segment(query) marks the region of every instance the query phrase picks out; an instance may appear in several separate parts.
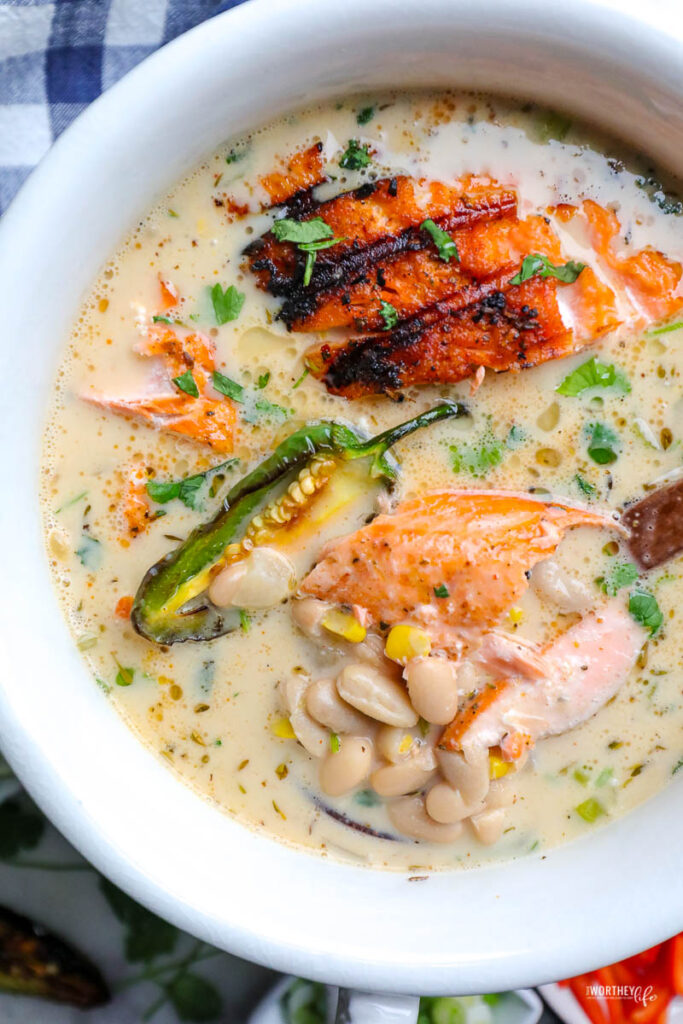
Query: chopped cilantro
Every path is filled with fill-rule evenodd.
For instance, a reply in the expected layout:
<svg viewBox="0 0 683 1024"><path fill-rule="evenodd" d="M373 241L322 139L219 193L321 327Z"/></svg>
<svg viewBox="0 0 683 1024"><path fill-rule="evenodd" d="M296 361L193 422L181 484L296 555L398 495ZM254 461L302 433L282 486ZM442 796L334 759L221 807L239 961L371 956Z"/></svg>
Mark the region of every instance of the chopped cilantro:
<svg viewBox="0 0 683 1024"><path fill-rule="evenodd" d="M358 125L364 125L370 122L375 115L376 109L374 106L366 106L358 111L356 118Z"/></svg>
<svg viewBox="0 0 683 1024"><path fill-rule="evenodd" d="M184 373L174 378L173 377L173 382L180 390L194 398L199 398L199 391L195 380L190 369L189 369Z"/></svg>
<svg viewBox="0 0 683 1024"><path fill-rule="evenodd" d="M508 282L513 285L519 285L537 275L542 278L553 277L565 283L571 283L575 281L586 265L571 260L563 265L553 265L546 256L537 253L524 257L520 271Z"/></svg>
<svg viewBox="0 0 683 1024"><path fill-rule="evenodd" d="M362 806L374 806L378 805L382 802L381 799L374 790L369 789L357 791L354 797L354 801Z"/></svg>
<svg viewBox="0 0 683 1024"><path fill-rule="evenodd" d="M115 661L118 669L117 674L115 679L116 685L124 687L131 685L134 681L135 669L131 667L123 667L115 657Z"/></svg>
<svg viewBox="0 0 683 1024"><path fill-rule="evenodd" d="M567 376L556 389L558 393L567 396L577 396L587 389L598 387L613 387L625 393L630 393L631 387L629 380L622 371L613 365L598 362L595 357L591 357Z"/></svg>
<svg viewBox="0 0 683 1024"><path fill-rule="evenodd" d="M298 245L313 243L332 238L334 234L333 229L319 216L306 221L299 221L289 218L282 218L274 222L271 229L272 233L278 241L288 241Z"/></svg>
<svg viewBox="0 0 683 1024"><path fill-rule="evenodd" d="M586 425L584 432L587 443L588 454L593 461L600 465L607 465L613 463L618 457L619 438L616 432L605 424L598 422L594 422Z"/></svg>
<svg viewBox="0 0 683 1024"><path fill-rule="evenodd" d="M217 325L221 325L237 319L243 307L246 296L233 285L224 290L218 282L210 290L210 294Z"/></svg>
<svg viewBox="0 0 683 1024"><path fill-rule="evenodd" d="M399 316L395 307L391 304L381 300L380 307L380 313L385 325L383 330L389 331L395 327L399 320Z"/></svg>
<svg viewBox="0 0 683 1024"><path fill-rule="evenodd" d="M575 482L584 495L590 496L596 493L597 488L578 473L574 477Z"/></svg>
<svg viewBox="0 0 683 1024"><path fill-rule="evenodd" d="M240 627L243 633L247 633L250 629L251 619L247 612L241 608L239 612L240 623Z"/></svg>
<svg viewBox="0 0 683 1024"><path fill-rule="evenodd" d="M203 472L175 481L159 481L155 479L149 480L146 485L147 492L151 499L159 504L164 504L173 499L178 499L187 507L193 510L197 508L196 500L199 491L203 484L223 471L234 466L238 460L230 459Z"/></svg>
<svg viewBox="0 0 683 1024"><path fill-rule="evenodd" d="M623 562L611 566L604 577L600 577L598 581L603 592L610 596L615 596L619 590L632 585L638 577L639 573L637 566L629 562Z"/></svg>
<svg viewBox="0 0 683 1024"><path fill-rule="evenodd" d="M679 760L672 770L672 775L674 775L683 768L683 757L679 759Z"/></svg>
<svg viewBox="0 0 683 1024"><path fill-rule="evenodd" d="M212 378L212 383L215 389L224 395L239 403L244 403L244 387L228 377L217 371L213 371Z"/></svg>
<svg viewBox="0 0 683 1024"><path fill-rule="evenodd" d="M258 377L256 387L260 390L264 389L267 385L270 379L271 375L269 371Z"/></svg>
<svg viewBox="0 0 683 1024"><path fill-rule="evenodd" d="M292 390L297 389L303 382L310 372L310 369L307 367L305 367L302 373L293 385Z"/></svg>
<svg viewBox="0 0 683 1024"><path fill-rule="evenodd" d="M448 262L452 258L459 262L459 256L456 244L450 235L436 224L432 219L428 218L420 224L420 228L428 233L431 237L436 247L439 256L443 261Z"/></svg>
<svg viewBox="0 0 683 1024"><path fill-rule="evenodd" d="M516 448L524 439L524 434L520 427L512 426L506 439L499 439L494 435L489 421L486 431L477 442L451 445L450 450L452 457L452 467L454 472L459 473L463 472L475 477L484 477L492 469L501 464L506 451Z"/></svg>
<svg viewBox="0 0 683 1024"><path fill-rule="evenodd" d="M357 139L350 139L346 149L339 162L342 168L353 170L359 170L367 166L371 163L371 158L369 153L367 144L361 145Z"/></svg>
<svg viewBox="0 0 683 1024"><path fill-rule="evenodd" d="M445 584L440 584L434 588L434 593L437 598L445 598L449 597L449 591Z"/></svg>
<svg viewBox="0 0 683 1024"><path fill-rule="evenodd" d="M100 541L86 533L82 533L81 538L80 546L75 552L82 565L93 571L97 570L100 567L102 559L102 546Z"/></svg>
<svg viewBox="0 0 683 1024"><path fill-rule="evenodd" d="M630 613L634 619L649 630L652 635L656 634L663 622L663 615L656 599L653 595L643 590L636 590L630 596L628 608Z"/></svg>

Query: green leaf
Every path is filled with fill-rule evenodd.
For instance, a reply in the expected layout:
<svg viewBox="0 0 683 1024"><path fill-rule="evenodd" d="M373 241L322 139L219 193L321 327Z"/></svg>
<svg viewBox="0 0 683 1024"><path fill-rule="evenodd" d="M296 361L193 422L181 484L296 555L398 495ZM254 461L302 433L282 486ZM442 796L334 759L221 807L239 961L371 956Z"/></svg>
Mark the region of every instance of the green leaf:
<svg viewBox="0 0 683 1024"><path fill-rule="evenodd" d="M349 139L347 147L339 162L342 168L353 170L359 170L367 166L371 163L371 158L366 144L361 145L357 139Z"/></svg>
<svg viewBox="0 0 683 1024"><path fill-rule="evenodd" d="M173 383L182 391L195 398L199 398L199 393L198 388L191 371L189 369L184 373L174 378L173 379Z"/></svg>
<svg viewBox="0 0 683 1024"><path fill-rule="evenodd" d="M677 763L672 770L672 775L674 775L683 768L683 756Z"/></svg>
<svg viewBox="0 0 683 1024"><path fill-rule="evenodd" d="M243 633L249 632L251 622L251 618L245 610L239 609L240 627Z"/></svg>
<svg viewBox="0 0 683 1024"><path fill-rule="evenodd" d="M590 496L595 494L597 490L595 486L583 478L581 475L577 473L574 478L574 480L579 488L585 495Z"/></svg>
<svg viewBox="0 0 683 1024"><path fill-rule="evenodd" d="M434 593L437 598L445 598L449 597L449 589L443 584L434 587Z"/></svg>
<svg viewBox="0 0 683 1024"><path fill-rule="evenodd" d="M678 216L683 214L683 202L676 196L666 192L661 182L651 176L637 178L635 184L646 192L649 199L657 205L665 214L672 214Z"/></svg>
<svg viewBox="0 0 683 1024"><path fill-rule="evenodd" d="M383 330L388 331L394 328L397 324L399 320L398 312L393 305L385 301L381 301L380 306L380 313L385 325Z"/></svg>
<svg viewBox="0 0 683 1024"><path fill-rule="evenodd" d="M242 415L246 422L253 423L262 418L268 418L277 423L282 423L293 414L293 410L285 408L264 398L254 400L252 406Z"/></svg>
<svg viewBox="0 0 683 1024"><path fill-rule="evenodd" d="M356 119L359 125L364 125L370 122L375 115L375 106L367 106L358 111Z"/></svg>
<svg viewBox="0 0 683 1024"><path fill-rule="evenodd" d="M162 323L170 325L174 322L170 318L160 315L154 315L151 320L155 323Z"/></svg>
<svg viewBox="0 0 683 1024"><path fill-rule="evenodd" d="M244 403L244 387L218 371L213 371L212 376L212 383L214 388L220 393L239 403Z"/></svg>
<svg viewBox="0 0 683 1024"><path fill-rule="evenodd" d="M331 753L338 753L341 748L341 743L339 735L335 732L331 732L329 741Z"/></svg>
<svg viewBox="0 0 683 1024"><path fill-rule="evenodd" d="M261 390L266 387L270 379L271 375L269 371L258 377L256 387Z"/></svg>
<svg viewBox="0 0 683 1024"><path fill-rule="evenodd" d="M272 233L278 241L288 241L298 245L315 243L327 239L331 239L334 234L333 229L319 216L306 221L299 221L289 218L282 218L274 222L271 229Z"/></svg>
<svg viewBox="0 0 683 1024"><path fill-rule="evenodd" d="M0 859L7 860L14 857L23 850L29 850L35 848L41 840L45 827L45 820L35 807L22 799L13 797L3 801L0 805Z"/></svg>
<svg viewBox="0 0 683 1024"><path fill-rule="evenodd" d="M467 473L475 477L484 477L492 469L502 463L506 450L517 448L525 436L519 427L512 427L506 439L502 440L496 438L491 429L490 423L481 438L476 442L451 445L450 450L452 458L452 470L457 473Z"/></svg>
<svg viewBox="0 0 683 1024"><path fill-rule="evenodd" d="M428 233L431 237L437 249L439 257L445 262L449 262L452 258L459 262L459 255L456 244L450 235L442 229L429 217L419 227Z"/></svg>
<svg viewBox="0 0 683 1024"><path fill-rule="evenodd" d="M588 798L587 800L578 805L575 809L576 813L580 815L587 823L594 823L598 818L606 813L601 803L594 798Z"/></svg>
<svg viewBox="0 0 683 1024"><path fill-rule="evenodd" d="M316 251L307 251L303 278L302 282L304 287L308 287L310 283L314 266L316 261Z"/></svg>
<svg viewBox="0 0 683 1024"><path fill-rule="evenodd" d="M422 997L420 1001L418 1024L465 1024L467 1017L467 1012L462 1000L456 997Z"/></svg>
<svg viewBox="0 0 683 1024"><path fill-rule="evenodd" d="M157 503L164 504L173 499L178 499L187 507L193 510L197 508L197 495L203 484L209 481L223 471L233 467L239 461L235 459L229 459L224 462L203 472L175 481L167 481L149 480L146 485L147 492L151 499Z"/></svg>
<svg viewBox="0 0 683 1024"><path fill-rule="evenodd" d="M230 150L226 156L226 163L229 165L242 161L248 154L250 147L249 143L245 143L234 147Z"/></svg>
<svg viewBox="0 0 683 1024"><path fill-rule="evenodd" d="M638 568L635 564L628 562L611 565L601 583L601 589L610 596L615 596L621 588L630 586L635 582L639 574Z"/></svg>
<svg viewBox="0 0 683 1024"><path fill-rule="evenodd" d="M613 463L618 458L619 438L616 432L605 424L598 422L594 422L586 425L584 429L584 433L587 443L588 454L593 461L600 465L607 465Z"/></svg>
<svg viewBox="0 0 683 1024"><path fill-rule="evenodd" d="M599 363L594 356L567 375L556 389L558 393L567 396L577 396L587 389L597 387L613 387L625 393L630 393L631 385L624 373L612 364Z"/></svg>
<svg viewBox="0 0 683 1024"><path fill-rule="evenodd" d="M293 390L297 389L303 382L310 372L310 369L307 367L305 367L302 373L293 386L292 389Z"/></svg>
<svg viewBox="0 0 683 1024"><path fill-rule="evenodd" d="M80 501L87 497L87 491L83 491L78 494L72 498L63 503L60 507L55 510L55 514L59 514L64 510L74 505Z"/></svg>
<svg viewBox="0 0 683 1024"><path fill-rule="evenodd" d="M80 547L74 551L83 566L95 572L101 565L103 555L102 544L95 538L86 533L82 533Z"/></svg>
<svg viewBox="0 0 683 1024"><path fill-rule="evenodd" d="M548 110L539 115L537 126L538 136L541 141L546 142L552 139L554 140L561 141L565 138L572 126L572 121L564 115L558 112L552 110Z"/></svg>
<svg viewBox="0 0 683 1024"><path fill-rule="evenodd" d="M199 975L186 971L177 974L166 987L167 993L180 1020L191 1022L206 1022L215 1020L221 1016L223 1008L221 996L213 984Z"/></svg>
<svg viewBox="0 0 683 1024"><path fill-rule="evenodd" d="M215 318L218 325L222 325L226 323L237 319L243 307L246 296L233 285L223 290L220 283L216 283L210 290L211 299Z"/></svg>
<svg viewBox="0 0 683 1024"><path fill-rule="evenodd" d="M381 799L375 791L371 789L365 789L356 792L354 796L354 801L361 806L376 806L382 803Z"/></svg>
<svg viewBox="0 0 683 1024"><path fill-rule="evenodd" d="M100 889L116 917L124 926L126 932L125 939L125 957L130 962L150 961L156 957L173 951L178 938L178 931L173 925L163 920L141 906L102 876L100 882Z"/></svg>
<svg viewBox="0 0 683 1024"><path fill-rule="evenodd" d="M653 595L643 590L636 590L630 595L628 608L630 613L635 620L649 630L652 635L656 634L662 625L663 621L663 615L656 599Z"/></svg>
<svg viewBox="0 0 683 1024"><path fill-rule="evenodd" d="M543 278L553 277L565 283L571 283L575 281L586 265L571 260L563 265L553 265L545 255L536 253L525 257L520 271L510 281L510 285L518 285L535 276Z"/></svg>

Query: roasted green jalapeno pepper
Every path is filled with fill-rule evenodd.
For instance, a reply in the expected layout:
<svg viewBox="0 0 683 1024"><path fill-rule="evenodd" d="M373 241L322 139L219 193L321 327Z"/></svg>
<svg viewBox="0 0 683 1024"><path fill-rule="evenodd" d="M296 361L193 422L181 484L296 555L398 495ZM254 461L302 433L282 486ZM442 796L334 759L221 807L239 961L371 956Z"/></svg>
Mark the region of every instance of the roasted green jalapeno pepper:
<svg viewBox="0 0 683 1024"><path fill-rule="evenodd" d="M333 480L345 463L365 458L370 459L368 478L391 488L397 476L398 463L388 449L403 437L418 429L440 420L465 414L467 409L459 403L446 402L371 439L362 438L355 429L339 423L323 421L302 428L283 441L273 453L229 490L214 518L193 531L185 541L148 570L137 592L131 614L133 625L142 636L159 644L169 644L190 640L204 641L213 639L233 630L240 625L240 613L238 608L218 608L210 601L207 591L212 578L220 568L252 547L266 542L304 513L309 502Z"/></svg>

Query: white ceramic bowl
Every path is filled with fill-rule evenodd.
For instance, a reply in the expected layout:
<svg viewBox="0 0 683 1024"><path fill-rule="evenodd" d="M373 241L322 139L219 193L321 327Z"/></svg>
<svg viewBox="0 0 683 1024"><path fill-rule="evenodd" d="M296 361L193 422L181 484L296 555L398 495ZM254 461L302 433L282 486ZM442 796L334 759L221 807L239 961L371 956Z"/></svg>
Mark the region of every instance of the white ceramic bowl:
<svg viewBox="0 0 683 1024"><path fill-rule="evenodd" d="M204 803L174 778L136 739L93 685L64 625L48 577L35 493L45 405L58 355L79 301L102 263L155 197L222 139L308 101L363 88L422 85L478 87L531 97L601 121L672 166L683 151L683 88L680 16L672 9L658 28L652 3L637 18L623 5L574 0L561 6L542 0L257 0L205 24L150 58L90 108L57 144L25 187L0 228L0 311L3 381L0 407L2 579L0 590L0 738L7 757L36 800L86 857L132 895L181 927L219 946L291 973L367 988L437 994L503 990L567 975L625 956L680 929L683 916L681 787L673 785L635 813L569 846L500 867L442 874L413 885L404 876L345 866L294 851L250 832Z"/></svg>

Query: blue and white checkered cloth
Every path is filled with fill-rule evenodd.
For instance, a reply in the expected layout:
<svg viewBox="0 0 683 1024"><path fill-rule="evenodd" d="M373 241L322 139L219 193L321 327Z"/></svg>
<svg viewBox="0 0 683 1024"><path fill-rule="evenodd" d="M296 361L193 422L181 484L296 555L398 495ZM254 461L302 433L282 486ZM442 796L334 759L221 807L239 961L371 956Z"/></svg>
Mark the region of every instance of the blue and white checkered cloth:
<svg viewBox="0 0 683 1024"><path fill-rule="evenodd" d="M0 0L0 214L4 211L23 181L49 148L53 141L90 102L155 49L214 14L237 5L241 0L69 0Z"/></svg>

